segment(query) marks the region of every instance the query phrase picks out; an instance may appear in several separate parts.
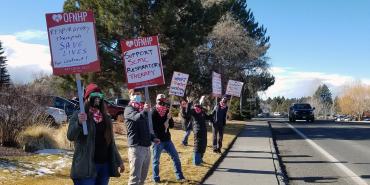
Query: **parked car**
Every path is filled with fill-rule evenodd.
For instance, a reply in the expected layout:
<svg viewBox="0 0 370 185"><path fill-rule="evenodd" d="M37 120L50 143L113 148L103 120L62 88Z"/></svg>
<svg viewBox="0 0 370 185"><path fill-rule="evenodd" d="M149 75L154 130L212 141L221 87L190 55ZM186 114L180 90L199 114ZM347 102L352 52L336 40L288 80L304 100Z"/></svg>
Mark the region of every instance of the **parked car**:
<svg viewBox="0 0 370 185"><path fill-rule="evenodd" d="M68 118L68 119L72 116L74 112L79 110L79 106L77 101L77 103L67 99L59 96L47 95L46 96L42 95L37 95L32 97L37 98L38 98L38 101L41 102L46 105L52 107L64 110Z"/></svg>
<svg viewBox="0 0 370 185"><path fill-rule="evenodd" d="M314 107L312 108L310 104L306 103L294 103L289 109L289 115L288 113L289 120L290 122L294 122L297 120L306 120L307 122L311 121L312 123L315 120L314 113L315 108Z"/></svg>
<svg viewBox="0 0 370 185"><path fill-rule="evenodd" d="M126 107L130 101L130 100L125 99L121 98L114 98L112 99L108 99L108 102L110 102L114 104L119 106Z"/></svg>
<svg viewBox="0 0 370 185"><path fill-rule="evenodd" d="M60 125L65 122L67 122L67 115L65 111L61 109L53 107L46 107L46 110L45 110L48 115L47 119L49 119L52 124L55 125L55 124Z"/></svg>
<svg viewBox="0 0 370 185"><path fill-rule="evenodd" d="M110 116L114 119L117 120L118 117L121 116L122 116L123 119L123 115L125 107L117 105L114 104L106 100L105 101L105 102L107 106L107 111Z"/></svg>
<svg viewBox="0 0 370 185"><path fill-rule="evenodd" d="M273 112L273 116L276 117L280 117L281 115L281 113L279 112Z"/></svg>

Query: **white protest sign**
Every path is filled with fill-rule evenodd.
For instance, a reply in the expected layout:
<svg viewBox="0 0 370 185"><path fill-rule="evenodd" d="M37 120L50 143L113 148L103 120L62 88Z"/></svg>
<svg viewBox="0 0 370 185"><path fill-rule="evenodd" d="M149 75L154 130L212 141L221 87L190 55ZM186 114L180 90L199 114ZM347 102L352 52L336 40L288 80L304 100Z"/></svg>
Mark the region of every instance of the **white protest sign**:
<svg viewBox="0 0 370 185"><path fill-rule="evenodd" d="M221 76L221 75L215 72L213 72L212 75L212 93L214 97L221 97L222 93Z"/></svg>
<svg viewBox="0 0 370 185"><path fill-rule="evenodd" d="M226 94L229 95L233 96L240 97L240 96L242 90L243 84L243 82L231 80L229 80L227 86Z"/></svg>
<svg viewBox="0 0 370 185"><path fill-rule="evenodd" d="M178 72L174 72L172 79L170 88L169 93L171 95L182 96L180 97L184 96L185 91L187 84L187 83L189 76L190 75Z"/></svg>
<svg viewBox="0 0 370 185"><path fill-rule="evenodd" d="M95 32L95 23L94 16L92 11L88 11L84 12L54 13L46 14L47 27L48 31L50 50L52 57L53 74L57 75L72 74L92 72L100 71L100 64L98 56Z"/></svg>
<svg viewBox="0 0 370 185"><path fill-rule="evenodd" d="M164 80L161 58L159 47L158 36L153 36L149 37L146 37L129 40L121 40L121 47L123 52L123 56L125 67L128 86L129 89L144 87L159 85L163 85L165 83Z"/></svg>

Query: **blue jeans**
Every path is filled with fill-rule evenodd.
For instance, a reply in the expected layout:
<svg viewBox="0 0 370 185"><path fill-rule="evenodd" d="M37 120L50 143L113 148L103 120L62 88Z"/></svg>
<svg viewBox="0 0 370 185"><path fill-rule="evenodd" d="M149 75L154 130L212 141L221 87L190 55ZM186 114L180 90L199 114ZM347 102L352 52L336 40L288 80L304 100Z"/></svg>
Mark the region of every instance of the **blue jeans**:
<svg viewBox="0 0 370 185"><path fill-rule="evenodd" d="M188 130L187 131L186 129L185 134L183 138L182 143L183 145L187 145L188 143L188 138L191 132L191 129Z"/></svg>
<svg viewBox="0 0 370 185"><path fill-rule="evenodd" d="M153 147L153 166L152 164L153 170L153 180L157 182L160 181L159 171L160 157L162 150L165 150L170 156L173 162L175 173L177 179L184 179L183 172L182 174L181 163L178 154L174 145L172 142L173 141L165 141L158 144L154 144Z"/></svg>
<svg viewBox="0 0 370 185"><path fill-rule="evenodd" d="M103 163L105 164L95 164L97 176L95 178L77 179L73 179L74 185L108 185L110 176L109 173L109 167L108 163Z"/></svg>
<svg viewBox="0 0 370 185"><path fill-rule="evenodd" d="M202 153L194 152L193 160L193 164L197 166L201 164L202 162L203 164L203 157L204 153Z"/></svg>

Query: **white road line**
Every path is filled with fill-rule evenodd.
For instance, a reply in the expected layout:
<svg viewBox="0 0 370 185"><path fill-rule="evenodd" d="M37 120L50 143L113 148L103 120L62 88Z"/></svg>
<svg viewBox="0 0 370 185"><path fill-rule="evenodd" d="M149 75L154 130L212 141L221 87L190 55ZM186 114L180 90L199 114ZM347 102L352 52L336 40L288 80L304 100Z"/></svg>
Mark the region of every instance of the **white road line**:
<svg viewBox="0 0 370 185"><path fill-rule="evenodd" d="M313 141L306 136L301 132L291 125L292 124L287 123L290 128L292 129L303 138L314 148L320 152L322 154L331 162L332 162L340 169L352 179L356 184L361 185L368 185L367 182L357 175L347 167L344 165L338 160L322 148Z"/></svg>

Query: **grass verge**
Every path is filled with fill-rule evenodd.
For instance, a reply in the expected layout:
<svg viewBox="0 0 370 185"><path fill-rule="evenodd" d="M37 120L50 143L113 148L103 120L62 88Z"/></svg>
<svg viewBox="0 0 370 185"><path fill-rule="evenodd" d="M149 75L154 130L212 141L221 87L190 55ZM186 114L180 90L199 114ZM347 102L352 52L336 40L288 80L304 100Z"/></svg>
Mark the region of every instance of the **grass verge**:
<svg viewBox="0 0 370 185"><path fill-rule="evenodd" d="M0 158L0 184L8 184L27 185L31 184L36 185L44 185L49 184L58 185L73 184L69 177L69 173L72 154L49 155L37 155L17 157L18 156ZM158 184L200 184L208 172L220 158L222 156L212 152L212 136L211 127L208 128L207 141L207 149L204 158L204 164L201 166L195 166L192 164L193 150L193 133L189 138L189 146L185 147L180 144L184 133L181 129L180 125L176 124L175 128L170 130L172 136L172 140L179 154L184 175L187 180L184 182L177 182L174 174L172 161L167 153L161 154L160 174L162 182ZM129 171L127 155L127 140L125 135L116 135L116 143L120 153L124 160L126 170L120 178L110 178L110 185L127 184ZM244 127L244 122L236 121L232 121L227 124L224 133L224 144L223 151L225 151L233 141L237 135ZM151 176L151 167L145 184L152 184ZM52 173L36 173L46 168L51 169ZM2 166L2 164L12 164L10 168ZM59 163L63 163L64 165L58 166Z"/></svg>

